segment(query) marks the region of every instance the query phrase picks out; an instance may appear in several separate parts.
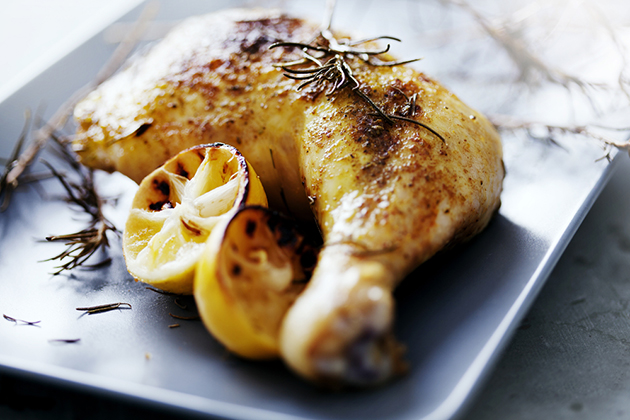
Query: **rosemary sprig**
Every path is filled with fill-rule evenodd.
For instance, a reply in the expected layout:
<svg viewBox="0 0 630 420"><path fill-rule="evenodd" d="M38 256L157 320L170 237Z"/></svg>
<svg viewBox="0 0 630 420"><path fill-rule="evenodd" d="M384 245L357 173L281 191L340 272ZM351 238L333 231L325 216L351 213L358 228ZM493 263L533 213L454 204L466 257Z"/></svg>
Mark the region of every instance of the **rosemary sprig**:
<svg viewBox="0 0 630 420"><path fill-rule="evenodd" d="M60 142L55 133L65 126L76 104L97 86L110 77L123 63L137 44L138 40L157 11L156 4L149 1L131 32L119 45L105 65L92 81L69 97L55 112L49 120L29 136L30 115L27 115L25 126L9 158L4 160L4 167L0 174L0 211L6 210L10 204L13 191L20 185L29 182L40 180L42 176L26 174L27 169L31 167L40 153L52 140L61 145L62 157L79 176L81 181L77 183L72 182L63 174L54 168L49 163L45 163L52 173L62 184L68 195L67 201L75 205L90 216L91 220L87 228L75 233L47 237L47 241L61 241L67 245L66 250L49 260L70 260L59 266L55 274L81 266L88 268L96 268L108 260L93 266L83 265L97 250L109 246L107 231L117 232L116 228L103 215L101 210L102 202L95 190L92 171L82 167L68 147Z"/></svg>
<svg viewBox="0 0 630 420"><path fill-rule="evenodd" d="M80 266L87 268L99 268L111 259L107 258L96 264L90 266L83 264L100 249L105 249L109 247L108 231L119 235L117 228L104 216L102 209L104 200L98 195L94 182L93 171L82 166L75 160L68 148L68 144L61 141L54 135L53 140L59 147L60 153L74 171L79 178L79 182L74 182L65 175L61 173L46 161L42 161L62 185L66 192L65 201L90 217L87 228L68 234L47 236L46 240L50 242L63 242L67 248L59 254L45 261L67 261L57 267L56 275L66 270L70 270Z"/></svg>
<svg viewBox="0 0 630 420"><path fill-rule="evenodd" d="M281 47L296 48L301 49L302 59L274 64L283 70L285 77L302 82L296 89L301 90L307 86L312 85L319 89L328 84L325 95L331 95L345 88L349 89L371 107L386 124L393 125L397 121L407 122L421 126L445 142L443 136L427 125L408 116L404 116L388 113L378 105L365 93L361 89L362 84L356 77L350 64L353 58L357 58L366 64L377 67L385 66L390 67L411 63L420 60L420 58L400 61L382 61L377 57L390 51L390 44L379 50L362 49L358 46L371 42L385 39L400 42L400 39L390 36L382 36L356 41L338 41L330 30L335 1L331 0L327 2L325 19L315 40L307 43L282 41L271 44L270 49ZM413 106L414 110L417 96L413 94Z"/></svg>

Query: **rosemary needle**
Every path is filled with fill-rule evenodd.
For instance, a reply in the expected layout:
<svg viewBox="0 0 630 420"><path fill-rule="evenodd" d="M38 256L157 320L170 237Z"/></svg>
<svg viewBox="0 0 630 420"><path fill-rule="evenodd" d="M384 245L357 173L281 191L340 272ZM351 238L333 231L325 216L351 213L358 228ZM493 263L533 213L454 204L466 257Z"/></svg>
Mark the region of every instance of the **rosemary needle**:
<svg viewBox="0 0 630 420"><path fill-rule="evenodd" d="M77 339L49 339L48 342L51 343L76 343L80 341L81 339L79 338L75 338Z"/></svg>
<svg viewBox="0 0 630 420"><path fill-rule="evenodd" d="M170 316L177 319L186 320L198 320L201 318L198 316L193 316L187 317L175 315L171 313L169 313Z"/></svg>
<svg viewBox="0 0 630 420"><path fill-rule="evenodd" d="M75 310L81 311L85 311L89 314L99 313L121 308L126 309L132 309L131 304L122 302L106 304L88 307L79 307Z"/></svg>
<svg viewBox="0 0 630 420"><path fill-rule="evenodd" d="M151 287L146 286L145 289L150 290L157 293L161 294L174 296L178 296L178 294L174 293L168 292Z"/></svg>
<svg viewBox="0 0 630 420"><path fill-rule="evenodd" d="M188 309L187 305L184 304L179 301L179 298L175 298L174 301L175 304L179 307L184 310L186 310Z"/></svg>
<svg viewBox="0 0 630 420"><path fill-rule="evenodd" d="M3 317L7 320L11 322L18 323L22 323L26 325L36 325L42 321L27 321L11 317L5 314L3 314Z"/></svg>

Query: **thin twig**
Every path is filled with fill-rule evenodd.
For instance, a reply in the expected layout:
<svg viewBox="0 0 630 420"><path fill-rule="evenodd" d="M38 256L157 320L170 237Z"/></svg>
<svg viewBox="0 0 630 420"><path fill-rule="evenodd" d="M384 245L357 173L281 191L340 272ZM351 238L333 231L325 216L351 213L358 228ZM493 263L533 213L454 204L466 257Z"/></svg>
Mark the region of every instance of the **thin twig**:
<svg viewBox="0 0 630 420"><path fill-rule="evenodd" d="M110 311L116 309L132 309L131 304L123 302L118 302L116 303L106 304L87 307L77 307L76 310L80 311L84 311L90 314L105 312Z"/></svg>
<svg viewBox="0 0 630 420"><path fill-rule="evenodd" d="M10 202L11 192L18 186L16 181L9 182L8 177L10 173L17 163L25 141L27 137L30 126L31 115L29 110L25 110L25 123L22 132L19 137L9 158L5 162L5 167L0 178L0 197L4 198L0 206L0 212L3 212L7 209Z"/></svg>
<svg viewBox="0 0 630 420"><path fill-rule="evenodd" d="M191 316L185 317L187 316L181 316L170 313L169 314L170 316L176 319L185 320L198 320L201 318L198 316Z"/></svg>
<svg viewBox="0 0 630 420"><path fill-rule="evenodd" d="M184 310L186 310L188 309L187 305L183 304L184 303L179 302L179 298L175 298L174 301L175 304L179 307Z"/></svg>
<svg viewBox="0 0 630 420"><path fill-rule="evenodd" d="M334 14L334 10L336 5L336 0L327 0L326 3L323 21L321 27L320 31L325 31L330 29L332 25L332 19Z"/></svg>
<svg viewBox="0 0 630 420"><path fill-rule="evenodd" d="M605 136L603 136L592 131L591 127L611 131L625 131L630 132L630 128L613 128L594 125L557 125L525 120L510 116L502 115L491 115L487 117L493 125L500 131L525 131L533 138L538 138L532 134L533 130L543 128L549 135L548 139L557 144L552 134L568 134L579 135L599 142L605 147L609 148L614 148L628 152L630 152L630 140L622 141L617 141ZM610 160L610 150L603 158Z"/></svg>
<svg viewBox="0 0 630 420"><path fill-rule="evenodd" d="M179 296L178 294L164 291L162 290L147 286L145 289L161 294L165 295L174 296Z"/></svg>

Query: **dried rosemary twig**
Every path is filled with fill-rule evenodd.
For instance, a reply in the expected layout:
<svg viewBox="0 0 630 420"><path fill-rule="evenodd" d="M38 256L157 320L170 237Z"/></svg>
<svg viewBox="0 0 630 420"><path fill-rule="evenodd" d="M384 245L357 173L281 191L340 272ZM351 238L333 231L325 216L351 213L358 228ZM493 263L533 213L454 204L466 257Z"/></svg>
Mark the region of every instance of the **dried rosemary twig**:
<svg viewBox="0 0 630 420"><path fill-rule="evenodd" d="M188 317L176 315L169 312L169 315L174 318L176 319L185 320L198 320L201 318L198 316L190 316Z"/></svg>
<svg viewBox="0 0 630 420"><path fill-rule="evenodd" d="M610 149L615 148L630 153L630 140L622 142L603 136L594 132L592 128L598 128L609 131L620 131L630 133L630 127L615 129L608 127L599 127L584 125L556 125L537 122L524 120L509 116L501 115L490 115L488 117L491 123L500 131L525 131L531 138L538 138L531 133L536 129L541 129L546 130L551 140L557 144L553 138L553 134L571 134L578 135L595 140L601 143L608 151L603 158L610 159Z"/></svg>
<svg viewBox="0 0 630 420"><path fill-rule="evenodd" d="M330 29L335 4L335 0L328 0L324 21L316 38L309 43L279 41L270 45L270 49L281 47L297 48L301 50L302 58L298 60L279 63L274 66L283 69L285 77L303 82L296 87L298 91L309 85L322 89L324 85L329 85L324 94L330 95L347 87L369 105L386 124L393 125L395 120L407 122L421 126L445 142L444 137L427 125L410 117L388 113L378 105L365 93L361 89L362 84L355 76L351 64L351 59L356 58L368 65L377 67L382 66L391 67L411 63L421 59L415 59L400 61L381 61L378 56L387 53L390 48L390 44L380 50L361 49L357 46L370 42L386 39L400 42L400 39L390 36L382 36L356 41L345 41L341 42L335 38ZM415 108L415 94L413 98Z"/></svg>
<svg viewBox="0 0 630 420"><path fill-rule="evenodd" d="M178 294L174 293L168 292L158 289L152 287L146 286L145 289L161 294L165 295L174 296L179 296Z"/></svg>
<svg viewBox="0 0 630 420"><path fill-rule="evenodd" d="M0 212L4 212L8 208L13 190L17 187L17 181L8 182L9 175L13 169L17 164L17 161L22 151L30 126L30 112L26 111L25 123L22 132L19 137L9 158L5 160L3 172L0 177L0 197L2 201L0 204Z"/></svg>
<svg viewBox="0 0 630 420"><path fill-rule="evenodd" d="M87 307L77 307L76 310L81 311L85 311L89 314L93 314L98 313L110 311L116 309L132 309L131 304L123 302L113 303L93 306Z"/></svg>
<svg viewBox="0 0 630 420"><path fill-rule="evenodd" d="M188 309L187 305L184 304L179 301L179 298L175 298L174 301L175 304L179 307L184 310L186 310Z"/></svg>
<svg viewBox="0 0 630 420"><path fill-rule="evenodd" d="M91 266L84 266L85 262L100 249L105 249L109 247L108 231L119 235L117 228L104 216L102 211L103 201L96 190L93 177L93 171L82 166L73 159L66 145L53 136L56 143L60 146L61 154L79 177L80 182L74 182L47 162L43 162L63 186L67 195L65 201L74 206L90 217L87 228L70 234L49 236L45 239L50 242L63 242L66 246L65 251L45 261L55 260L63 262L53 274L57 275L66 270L70 270L80 266L96 268L111 260L107 259Z"/></svg>

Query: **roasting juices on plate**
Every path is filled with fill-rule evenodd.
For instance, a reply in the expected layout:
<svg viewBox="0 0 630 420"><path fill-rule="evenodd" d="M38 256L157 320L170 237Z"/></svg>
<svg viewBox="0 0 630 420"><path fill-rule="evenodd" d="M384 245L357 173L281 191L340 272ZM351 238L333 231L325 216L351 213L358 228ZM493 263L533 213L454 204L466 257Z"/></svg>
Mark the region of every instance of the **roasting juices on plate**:
<svg viewBox="0 0 630 420"><path fill-rule="evenodd" d="M349 38L323 30L315 24L274 11L238 9L190 18L174 29L161 43L87 96L74 110L79 126L74 147L86 166L122 173L139 182L181 151L203 144L206 150L193 167L209 157L208 149L232 146L245 158L247 170L229 169L229 158L215 164L218 169L199 176L172 163L163 184L143 181L139 191L152 191L156 198L139 211L150 219L171 220L171 231L183 236L174 242L162 234L162 242L201 244L192 288L206 327L231 350L247 358L281 357L295 372L312 381L333 386L366 386L381 383L404 371L403 350L392 334L394 310L393 289L408 273L443 248L465 240L482 231L498 208L504 175L500 138L490 123L437 82L384 54L382 43L368 42L353 44ZM170 217L183 202L169 199L170 193L193 179L218 173L220 181L208 181L204 194L226 197L211 230L198 225L186 227L190 218ZM300 221L315 220L324 241L315 260L313 244L295 227L280 227L259 207L249 213L237 183L254 183L259 178L270 206ZM133 272L129 265L135 244L133 237L123 245L129 269L140 281L153 281ZM164 226L159 223L136 238L146 245ZM204 213L203 206L188 205L189 212ZM210 192L213 187L231 191L230 196ZM125 238L136 234L128 223ZM168 252L178 261L175 247Z"/></svg>

